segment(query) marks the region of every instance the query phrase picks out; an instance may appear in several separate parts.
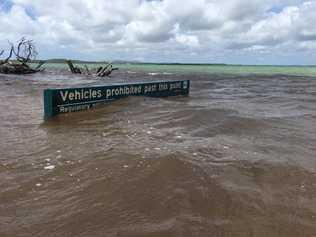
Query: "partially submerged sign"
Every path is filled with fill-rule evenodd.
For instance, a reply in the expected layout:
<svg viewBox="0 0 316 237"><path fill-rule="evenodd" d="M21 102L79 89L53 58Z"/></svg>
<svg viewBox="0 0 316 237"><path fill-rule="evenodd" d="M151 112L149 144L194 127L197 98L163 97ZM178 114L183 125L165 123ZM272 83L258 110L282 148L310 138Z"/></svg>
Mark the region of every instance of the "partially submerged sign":
<svg viewBox="0 0 316 237"><path fill-rule="evenodd" d="M141 83L119 84L115 84L103 86L86 87L78 88L50 89L44 90L44 118L48 119L58 114L72 112L89 109L95 107L97 104L109 102L117 99L129 96L139 96L162 97L182 95L189 95L190 80L185 80L183 81L169 81L151 82Z"/></svg>

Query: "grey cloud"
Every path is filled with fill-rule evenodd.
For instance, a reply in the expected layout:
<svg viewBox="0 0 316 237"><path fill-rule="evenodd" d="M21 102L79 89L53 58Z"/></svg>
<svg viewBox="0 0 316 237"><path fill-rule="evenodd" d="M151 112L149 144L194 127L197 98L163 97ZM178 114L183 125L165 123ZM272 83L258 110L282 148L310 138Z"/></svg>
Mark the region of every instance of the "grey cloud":
<svg viewBox="0 0 316 237"><path fill-rule="evenodd" d="M179 20L179 25L181 29L181 30L186 31L192 31L190 32L197 31L210 30L220 28L222 25L223 24L219 21L210 21L205 18L206 17L200 16L191 16L185 18L180 21Z"/></svg>
<svg viewBox="0 0 316 237"><path fill-rule="evenodd" d="M173 37L173 34L169 32L156 32L158 33L141 34L138 35L137 38L140 42L154 43L161 42L165 42L169 40L169 39Z"/></svg>
<svg viewBox="0 0 316 237"><path fill-rule="evenodd" d="M316 32L306 33L302 32L297 35L297 40L300 41L316 41Z"/></svg>
<svg viewBox="0 0 316 237"><path fill-rule="evenodd" d="M272 49L280 45L291 45L294 50L300 42L310 42L302 45L310 48L316 40L316 32L313 27L316 20L316 2L311 2L300 0L206 0L185 0L180 2L176 0L152 1L126 0L107 1L89 0L55 0L53 4L50 0L35 1L31 0L13 0L15 8L9 13L0 12L0 24L6 28L5 35L18 38L23 34L32 36L43 44L47 42L57 45L77 47L84 45L92 50L97 47L106 50L111 50L117 47L132 51L137 47L146 46L148 55L159 52L162 47L168 51L173 48L179 54L183 53L185 46L191 54L201 55L201 49L205 51L220 50L238 51L250 48L254 50L264 47ZM22 10L27 6L32 7L38 16L35 21L29 18ZM280 11L271 11L275 5Z"/></svg>

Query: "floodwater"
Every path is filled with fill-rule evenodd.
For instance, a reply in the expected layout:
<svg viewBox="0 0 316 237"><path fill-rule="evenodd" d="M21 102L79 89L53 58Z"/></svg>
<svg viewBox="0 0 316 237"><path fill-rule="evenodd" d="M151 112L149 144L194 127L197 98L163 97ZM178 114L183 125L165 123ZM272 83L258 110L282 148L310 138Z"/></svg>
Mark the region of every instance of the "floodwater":
<svg viewBox="0 0 316 237"><path fill-rule="evenodd" d="M179 71L167 71L151 66L150 70L129 67L113 73L111 78L99 79L72 75L62 68L52 68L42 73L24 76L0 75L0 237L9 237L120 236L214 236L227 237L316 236L316 75L287 74L285 69L280 73L242 73L242 67L237 73ZM191 96L163 98L129 97L92 110L60 115L47 122L43 122L43 103L42 94L44 89L88 85L105 84L109 82L126 82L175 79L191 79Z"/></svg>

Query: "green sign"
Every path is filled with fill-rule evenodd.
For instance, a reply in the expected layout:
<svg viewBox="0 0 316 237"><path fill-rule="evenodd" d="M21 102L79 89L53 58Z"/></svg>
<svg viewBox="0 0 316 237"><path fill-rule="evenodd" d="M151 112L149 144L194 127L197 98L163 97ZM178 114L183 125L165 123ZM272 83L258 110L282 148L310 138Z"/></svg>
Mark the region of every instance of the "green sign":
<svg viewBox="0 0 316 237"><path fill-rule="evenodd" d="M169 81L151 82L141 83L119 84L115 84L103 86L86 87L78 88L50 89L44 90L44 118L48 119L58 114L90 109L96 106L97 104L109 102L121 98L129 96L141 96L162 97L182 95L189 95L190 80L185 80L183 81Z"/></svg>

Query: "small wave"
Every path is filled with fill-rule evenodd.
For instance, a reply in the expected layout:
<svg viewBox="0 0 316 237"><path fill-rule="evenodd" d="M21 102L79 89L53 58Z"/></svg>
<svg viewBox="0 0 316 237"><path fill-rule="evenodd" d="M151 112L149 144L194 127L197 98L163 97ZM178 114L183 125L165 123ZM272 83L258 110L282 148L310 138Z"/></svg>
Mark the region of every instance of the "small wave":
<svg viewBox="0 0 316 237"><path fill-rule="evenodd" d="M161 73L151 72L149 73L147 74L149 75L153 75L151 76L159 75Z"/></svg>
<svg viewBox="0 0 316 237"><path fill-rule="evenodd" d="M162 73L158 72L151 72L147 74L152 76L161 75L173 75L173 73L165 72L160 72Z"/></svg>

